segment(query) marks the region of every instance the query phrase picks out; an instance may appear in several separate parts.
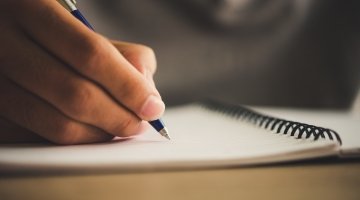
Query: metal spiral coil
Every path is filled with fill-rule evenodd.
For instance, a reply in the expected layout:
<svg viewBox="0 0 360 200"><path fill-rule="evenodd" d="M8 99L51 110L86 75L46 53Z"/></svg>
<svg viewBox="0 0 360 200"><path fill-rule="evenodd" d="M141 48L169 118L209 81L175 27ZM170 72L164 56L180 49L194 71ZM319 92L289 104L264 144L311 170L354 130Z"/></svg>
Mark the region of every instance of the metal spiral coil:
<svg viewBox="0 0 360 200"><path fill-rule="evenodd" d="M262 114L251 109L247 108L243 106L227 104L221 102L210 100L208 100L200 103L201 106L207 109L222 113L233 118L248 122L257 126L264 129L272 131L276 134L280 134L289 135L298 139L313 137L314 140L318 140L320 138L327 138L331 140L336 140L340 144L342 144L341 138L337 132L333 130L304 123L297 122L283 119Z"/></svg>

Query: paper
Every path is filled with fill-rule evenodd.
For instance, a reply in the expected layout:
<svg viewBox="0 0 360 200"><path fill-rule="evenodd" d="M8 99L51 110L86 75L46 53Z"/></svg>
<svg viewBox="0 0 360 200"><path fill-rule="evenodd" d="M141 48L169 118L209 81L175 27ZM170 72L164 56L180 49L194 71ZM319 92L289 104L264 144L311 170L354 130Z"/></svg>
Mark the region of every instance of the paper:
<svg viewBox="0 0 360 200"><path fill-rule="evenodd" d="M67 146L45 145L0 145L0 171L4 172L29 171L73 171L96 170L106 170L110 169L121 170L166 169L229 166L237 166L295 160L337 154L339 147L335 141L320 140L315 142L311 140L297 139L284 135L275 134L252 125L194 105L191 105L167 110L164 119L170 132L171 141L166 140L153 130L147 132L134 138L125 140L117 139L109 143Z"/></svg>

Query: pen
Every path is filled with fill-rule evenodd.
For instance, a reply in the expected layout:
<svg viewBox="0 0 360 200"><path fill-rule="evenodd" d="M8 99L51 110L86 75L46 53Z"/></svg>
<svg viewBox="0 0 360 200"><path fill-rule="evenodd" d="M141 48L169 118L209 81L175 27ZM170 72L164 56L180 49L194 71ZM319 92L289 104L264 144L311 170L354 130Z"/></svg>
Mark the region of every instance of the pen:
<svg viewBox="0 0 360 200"><path fill-rule="evenodd" d="M94 29L86 19L77 8L76 5L76 1L74 0L61 0L60 2L65 8L71 12L71 14L79 20L85 25L89 28L94 31ZM156 119L158 120L149 121L150 125L158 132L164 137L170 140L170 138L168 134L168 131L161 119Z"/></svg>

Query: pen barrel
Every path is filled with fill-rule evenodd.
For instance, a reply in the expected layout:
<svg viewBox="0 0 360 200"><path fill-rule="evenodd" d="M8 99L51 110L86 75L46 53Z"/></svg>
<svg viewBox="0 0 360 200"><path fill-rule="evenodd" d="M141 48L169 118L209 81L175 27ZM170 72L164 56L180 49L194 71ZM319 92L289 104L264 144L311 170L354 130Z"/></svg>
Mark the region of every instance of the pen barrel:
<svg viewBox="0 0 360 200"><path fill-rule="evenodd" d="M165 128L164 124L163 123L160 119L157 120L149 121L150 125L159 132L160 131Z"/></svg>
<svg viewBox="0 0 360 200"><path fill-rule="evenodd" d="M85 25L89 28L94 31L94 29L90 24L81 13L79 10L74 10L70 12L72 13L71 14L75 17Z"/></svg>

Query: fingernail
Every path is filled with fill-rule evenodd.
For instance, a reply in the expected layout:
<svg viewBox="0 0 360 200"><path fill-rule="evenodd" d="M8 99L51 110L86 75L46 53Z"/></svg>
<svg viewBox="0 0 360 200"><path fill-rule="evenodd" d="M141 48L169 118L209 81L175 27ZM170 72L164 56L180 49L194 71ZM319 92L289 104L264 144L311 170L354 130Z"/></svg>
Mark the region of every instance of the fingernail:
<svg viewBox="0 0 360 200"><path fill-rule="evenodd" d="M160 117L163 113L165 108L165 104L164 103L160 98L153 95L150 95L145 102L142 107L140 113L140 117L145 120L154 120L160 118Z"/></svg>

